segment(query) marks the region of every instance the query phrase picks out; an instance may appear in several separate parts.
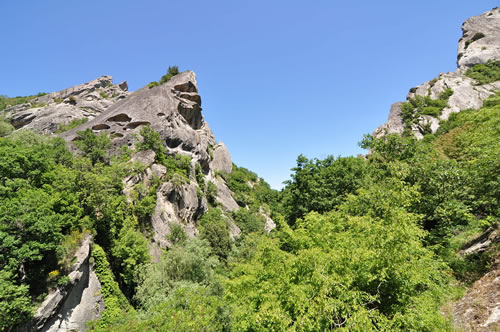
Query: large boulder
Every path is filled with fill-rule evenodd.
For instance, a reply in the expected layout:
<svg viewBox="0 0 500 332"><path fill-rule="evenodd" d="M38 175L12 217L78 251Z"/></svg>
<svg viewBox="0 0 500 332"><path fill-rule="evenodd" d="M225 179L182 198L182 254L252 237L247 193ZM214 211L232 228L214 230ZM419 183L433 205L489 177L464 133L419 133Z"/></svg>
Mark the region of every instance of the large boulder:
<svg viewBox="0 0 500 332"><path fill-rule="evenodd" d="M229 152L224 143L218 143L215 147L213 151L213 158L211 164L211 168L216 171L220 171L226 173L231 173L232 169L232 161Z"/></svg>
<svg viewBox="0 0 500 332"><path fill-rule="evenodd" d="M468 19L463 23L462 28L463 33L462 37L459 41L457 63L458 67L470 67L477 64L483 64L490 60L500 59L500 8L497 7L481 15L472 17Z"/></svg>

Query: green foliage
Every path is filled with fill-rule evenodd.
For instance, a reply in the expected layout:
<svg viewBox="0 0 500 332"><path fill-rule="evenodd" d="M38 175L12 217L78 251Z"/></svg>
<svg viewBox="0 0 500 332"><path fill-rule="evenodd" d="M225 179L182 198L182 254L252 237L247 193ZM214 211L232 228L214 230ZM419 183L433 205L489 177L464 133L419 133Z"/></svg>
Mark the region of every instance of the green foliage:
<svg viewBox="0 0 500 332"><path fill-rule="evenodd" d="M335 159L332 155L323 160L314 159L309 160L301 154L297 159L297 167L292 169L295 173L291 175L291 180L287 181L287 185L282 194L283 206L285 213L290 224L293 224L297 219L301 218L311 211L316 211L322 213L327 212L333 209L344 200L347 194L355 192L363 182L367 173L367 168L363 159L354 157L340 157Z"/></svg>
<svg viewBox="0 0 500 332"><path fill-rule="evenodd" d="M150 89L159 85L163 84L167 82L173 77L179 74L180 74L180 72L178 66L169 66L166 74L162 76L159 82L155 81L150 82L147 86Z"/></svg>
<svg viewBox="0 0 500 332"><path fill-rule="evenodd" d="M0 95L0 111L2 111L7 108L13 106L27 103L36 98L47 94L45 93L38 93L37 95L27 96L22 96L12 97L10 98L6 96Z"/></svg>
<svg viewBox="0 0 500 332"><path fill-rule="evenodd" d="M101 284L101 289L100 291L104 299L104 303L106 308L101 317L96 323L96 330L104 329L109 324L118 319L124 312L133 310L114 279L106 254L102 248L95 243L92 247L91 255L94 260L95 271Z"/></svg>
<svg viewBox="0 0 500 332"><path fill-rule="evenodd" d="M196 238L176 245L170 250L163 254L159 263L146 264L142 268L138 269L139 273L139 284L135 298L141 308L148 309L156 306L167 299L171 291L181 282L185 282L196 283L202 285L209 285L214 276L214 270L218 264L218 260L214 257L208 241Z"/></svg>
<svg viewBox="0 0 500 332"><path fill-rule="evenodd" d="M282 224L274 239L263 236L256 238L256 247L250 257L232 266L231 274L226 283L228 301L234 305L233 330L301 330L316 331L329 330L333 326L346 330L421 330L425 329L446 330L447 326L445 319L439 314L439 297L443 295L447 282L446 267L434 259L431 251L424 248L421 243L424 233L418 226L418 216L404 211L404 206L410 202L415 190L400 192L388 186L383 188L386 192L385 201L380 201L380 188L363 192L360 196L349 196L349 200L340 207L340 212L323 215L312 213L297 222L295 231ZM364 208L359 209L360 202Z"/></svg>
<svg viewBox="0 0 500 332"><path fill-rule="evenodd" d="M104 162L106 155L106 151L111 144L109 137L104 133L97 135L95 135L91 129L88 128L84 131L77 131L78 139L74 141L74 144L82 151L83 155L89 158L92 162L92 164L96 164L98 162Z"/></svg>
<svg viewBox="0 0 500 332"><path fill-rule="evenodd" d="M109 97L104 91L100 91L99 94L101 98L108 99Z"/></svg>
<svg viewBox="0 0 500 332"><path fill-rule="evenodd" d="M278 192L271 189L269 185L262 179L261 179L254 173L245 168L233 164L232 172L228 174L224 173L220 173L233 193L236 201L241 207L249 207L254 213L262 206L269 206L274 211L280 211L280 206L278 200Z"/></svg>
<svg viewBox="0 0 500 332"><path fill-rule="evenodd" d="M210 205L216 207L217 205L217 199L216 201L217 195L217 186L212 182L208 182L206 186L205 195L206 193L207 200Z"/></svg>
<svg viewBox="0 0 500 332"><path fill-rule="evenodd" d="M88 118L82 118L80 119L76 119L70 120L72 121L67 124L59 124L59 127L57 131L55 132L60 133L65 132L77 127L87 122L88 120Z"/></svg>
<svg viewBox="0 0 500 332"><path fill-rule="evenodd" d="M25 321L31 317L34 309L29 297L28 286L23 284L19 284L12 272L1 269L0 272L0 318L0 330L4 331L8 331L15 326Z"/></svg>
<svg viewBox="0 0 500 332"><path fill-rule="evenodd" d="M478 64L470 68L466 71L465 75L471 78L476 80L478 85L484 85L482 84L492 83L500 80L500 60L491 60L484 64Z"/></svg>
<svg viewBox="0 0 500 332"><path fill-rule="evenodd" d="M254 232L263 232L264 230L265 221L264 216L253 213L245 208L240 208L232 213L232 217L235 222L242 232L244 234L248 234Z"/></svg>
<svg viewBox="0 0 500 332"><path fill-rule="evenodd" d="M4 137L7 136L13 132L15 128L8 122L1 120L0 121L0 137Z"/></svg>
<svg viewBox="0 0 500 332"><path fill-rule="evenodd" d="M170 234L168 235L168 239L173 245L182 244L187 240L187 236L183 228L180 224L175 223L171 223L170 225L169 223L170 230Z"/></svg>
<svg viewBox="0 0 500 332"><path fill-rule="evenodd" d="M151 81L153 82L148 83L148 88L150 88L150 89L159 85L159 82L155 81Z"/></svg>
<svg viewBox="0 0 500 332"><path fill-rule="evenodd" d="M221 259L225 260L228 256L231 250L232 244L227 223L223 219L221 211L215 208L216 209L211 209L203 215L199 222L200 236L209 242L213 252L216 255Z"/></svg>
<svg viewBox="0 0 500 332"><path fill-rule="evenodd" d="M469 44L473 43L473 42L485 37L485 34L481 33L482 32L478 32L474 34L473 37L465 42L464 49L466 49L471 45Z"/></svg>
<svg viewBox="0 0 500 332"><path fill-rule="evenodd" d="M407 129L409 129L414 125L418 125L418 119L423 115L429 115L435 117L439 117L441 114L443 109L447 107L447 103L449 98L453 93L452 89L448 88L439 94L438 99L433 99L428 96L422 97L424 96L417 95L413 98L411 98L406 102L402 104L401 109L401 115L404 123Z"/></svg>
<svg viewBox="0 0 500 332"><path fill-rule="evenodd" d="M159 84L163 84L169 81L172 77L177 75L180 73L179 70L178 66L169 66L167 72L164 76L162 76L159 82Z"/></svg>
<svg viewBox="0 0 500 332"><path fill-rule="evenodd" d="M134 294L134 290L137 284L137 274L139 266L150 261L148 242L146 238L132 227L123 227L112 249L112 255L115 260L118 267L117 271L119 271L120 279L123 284L122 290L123 288L130 298Z"/></svg>

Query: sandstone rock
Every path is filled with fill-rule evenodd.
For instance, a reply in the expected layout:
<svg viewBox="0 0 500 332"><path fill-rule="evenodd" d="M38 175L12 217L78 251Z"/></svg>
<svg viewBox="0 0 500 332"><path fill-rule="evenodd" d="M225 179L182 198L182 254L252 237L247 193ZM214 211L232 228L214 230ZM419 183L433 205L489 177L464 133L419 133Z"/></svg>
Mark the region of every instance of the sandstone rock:
<svg viewBox="0 0 500 332"><path fill-rule="evenodd" d="M466 20L462 26L463 35L459 42L458 51L458 58L457 63L458 67L470 67L476 64L484 64L489 60L500 59L500 8L496 8L481 15L472 17Z"/></svg>
<svg viewBox="0 0 500 332"><path fill-rule="evenodd" d="M219 171L227 173L231 173L232 169L232 163L230 155L228 150L224 144L220 143L215 146L213 153L213 159L211 163L211 168L216 171Z"/></svg>
<svg viewBox="0 0 500 332"><path fill-rule="evenodd" d="M198 233L195 223L198 217L208 210L208 206L206 200L198 197L197 190L197 184L193 182L187 184L177 185L171 182L163 183L157 193L157 203L152 218L152 225L154 232L154 240L161 248L165 248L171 245L167 238L170 233L172 224L178 224L182 226L189 237L193 237Z"/></svg>
<svg viewBox="0 0 500 332"><path fill-rule="evenodd" d="M238 204L236 202L233 198L230 190L226 184L223 180L215 177L216 178L210 178L209 181L210 181L216 185L217 189L217 196L216 200L221 204L224 210L229 211L233 211L239 208Z"/></svg>
<svg viewBox="0 0 500 332"><path fill-rule="evenodd" d="M146 86L110 107L106 112L101 114L94 119L62 136L69 142L76 138L76 131L89 128L97 132L106 132L113 137L112 143L115 148L124 145L131 146L136 143L139 131L142 126L149 125L155 130L159 132L162 138L173 151L183 150L194 155L201 155L201 139L206 133L201 133L204 123L201 113L201 105L191 100L200 100L194 96L197 92L195 75L191 70L175 76L168 82L152 88Z"/></svg>
<svg viewBox="0 0 500 332"><path fill-rule="evenodd" d="M462 299L455 303L452 314L455 327L460 330L467 331L498 331L500 328L500 304L498 300L500 297L500 256L497 256L489 271L478 280L474 282ZM490 249L500 242L500 237L498 230L490 228L459 252L463 255L468 255L485 251Z"/></svg>
<svg viewBox="0 0 500 332"><path fill-rule="evenodd" d="M66 125L73 120L77 120L85 118L92 119L119 100L127 97L129 93L127 83L123 82L118 85L112 85L112 76L103 76L90 82L35 98L28 103L11 107L5 110L5 114L16 129L32 129L45 134L55 133L59 128L62 123Z"/></svg>
<svg viewBox="0 0 500 332"><path fill-rule="evenodd" d="M404 129L404 125L401 116L401 108L402 102L398 102L391 105L390 114L389 112L388 122L380 126L373 132L373 136L377 137L381 137L387 134L398 133L402 133Z"/></svg>
<svg viewBox="0 0 500 332"><path fill-rule="evenodd" d="M448 99L448 106L443 109L441 115L437 118L425 115L418 119L411 129L417 138L422 138L426 128L430 128L433 133L439 128L439 120L446 120L451 113L458 112L468 109L479 109L482 105L484 100L500 89L500 81L477 86L475 81L465 75L468 67L491 60L500 59L500 9L496 8L479 16L469 18L462 26L463 36L459 42L459 53L458 68L456 72L442 73L436 78L426 82L414 88L407 96L407 100L416 96L428 96L433 99L437 99L442 92L449 88L454 92ZM393 133L403 133L404 127L401 116L401 103L395 103L391 107L388 121L373 132L373 136L378 137Z"/></svg>
<svg viewBox="0 0 500 332"><path fill-rule="evenodd" d="M88 235L84 240L78 249L75 255L75 262L69 275L69 284L65 287L52 290L37 310L32 321L17 330L22 331L41 331L46 332L67 331L71 330L84 331L86 322L98 318L104 309L104 302L100 290L100 283L89 261L91 237Z"/></svg>

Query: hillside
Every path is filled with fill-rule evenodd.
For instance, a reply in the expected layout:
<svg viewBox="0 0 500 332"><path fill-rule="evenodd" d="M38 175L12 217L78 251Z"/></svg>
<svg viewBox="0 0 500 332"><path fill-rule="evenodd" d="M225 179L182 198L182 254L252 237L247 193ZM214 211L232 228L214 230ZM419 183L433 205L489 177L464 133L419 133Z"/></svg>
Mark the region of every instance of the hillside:
<svg viewBox="0 0 500 332"><path fill-rule="evenodd" d="M283 191L275 191L255 173L233 164L227 146L216 140L204 117L195 73L173 67L157 82L153 82L132 93L125 82L115 85L109 76L57 92L0 100L0 331L304 331L450 331L459 330L488 331L499 329L498 287L500 192L500 8L466 20L459 46L458 69L411 89L405 101L392 105L388 122L360 140L366 156L308 159L300 154Z"/></svg>

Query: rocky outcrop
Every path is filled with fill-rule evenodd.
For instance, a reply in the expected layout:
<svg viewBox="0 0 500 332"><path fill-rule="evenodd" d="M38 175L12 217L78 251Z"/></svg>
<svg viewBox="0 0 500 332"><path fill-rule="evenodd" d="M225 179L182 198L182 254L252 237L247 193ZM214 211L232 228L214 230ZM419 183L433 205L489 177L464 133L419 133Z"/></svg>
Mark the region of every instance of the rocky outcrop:
<svg viewBox="0 0 500 332"><path fill-rule="evenodd" d="M139 131L142 127L147 125L158 132L168 148L170 154L182 153L189 156L207 169L210 161L209 147L216 142L210 129L203 119L201 112L201 99L198 94L195 75L191 70L175 76L168 82L158 86L150 88L147 86L133 93L127 98L113 105L105 112L83 125L62 135L69 143L77 138L76 131L89 128L96 133L104 132L110 135L114 147L118 148L124 145L131 146L135 145L140 139Z"/></svg>
<svg viewBox="0 0 500 332"><path fill-rule="evenodd" d="M155 210L152 216L152 224L154 231L154 241L162 248L171 247L168 237L174 224L180 225L184 230L188 237L194 237L198 232L196 228L196 219L208 210L208 205L205 197L199 197L197 189L197 185L193 182L180 184L176 184L172 182L167 182L162 184L157 193L157 201Z"/></svg>
<svg viewBox="0 0 500 332"><path fill-rule="evenodd" d="M67 125L73 120L88 119L92 119L118 101L127 97L129 93L127 83L123 82L119 84L113 85L111 76L104 76L87 83L32 99L29 103L14 106L5 110L5 115L16 129L32 129L45 134L49 134L57 132L62 124Z"/></svg>
<svg viewBox="0 0 500 332"><path fill-rule="evenodd" d="M411 89L406 98L408 101L416 96L429 97L436 100L441 93L450 88L454 93L449 97L447 106L443 109L439 117L427 115L419 117L410 129L417 138L422 138L425 132L422 128L426 128L433 133L438 129L440 120L446 120L453 113L468 109L479 109L482 105L484 100L500 89L500 80L489 84L478 85L476 81L466 76L465 73L470 66L500 59L500 9L496 8L479 16L469 18L462 26L463 36L460 40L458 48L459 53L458 68L456 72L442 73L437 77ZM401 134L405 128L401 113L402 102L398 102L392 105L387 123L380 126L373 132L373 136L378 137L393 133Z"/></svg>
<svg viewBox="0 0 500 332"><path fill-rule="evenodd" d="M459 41L458 50L457 63L458 67L470 67L476 64L484 64L489 60L500 59L500 8L496 8L481 15L472 17L466 20L462 26L463 35Z"/></svg>
<svg viewBox="0 0 500 332"><path fill-rule="evenodd" d="M192 71L187 71L173 77L168 82L151 88L147 86L131 94L126 98L110 106L107 110L88 122L61 135L69 144L78 139L77 131L89 129L96 133L106 133L112 138L112 151L116 151L124 145L132 147L141 140L140 129L147 125L159 133L170 157L181 154L191 159L191 173L188 180L171 174L168 179L162 179L157 194L157 204L152 216L153 236L155 242L162 248L170 246L168 237L174 224L180 225L190 237L197 235L196 221L208 208L207 200L204 196L205 183L198 183L194 171L198 163L205 179L217 186L216 200L226 212L236 210L238 206L224 180L216 176L216 172L231 173L232 163L228 150L222 142L217 144L214 136L202 115L201 98L198 93L196 77ZM133 157L132 162L140 162L146 167L144 172L124 180L124 192L129 198L134 186L142 182L147 188L153 176L162 177L170 170L154 162L155 156L153 151L141 151Z"/></svg>
<svg viewBox="0 0 500 332"><path fill-rule="evenodd" d="M224 143L220 143L215 146L213 153L213 159L211 163L211 168L215 170L215 171L219 171L227 173L231 173L232 169L232 162L230 157L229 152Z"/></svg>
<svg viewBox="0 0 500 332"><path fill-rule="evenodd" d="M500 328L500 297L500 256L497 252L497 256L489 271L472 285L467 291L464 297L457 302L453 308L453 320L456 328L465 331L498 331ZM500 242L500 236L497 229L489 229L476 239L467 245L459 254L466 255L477 254L489 250L495 250L495 246Z"/></svg>
<svg viewBox="0 0 500 332"><path fill-rule="evenodd" d="M85 331L85 326L86 322L99 318L101 313L104 309L104 302L100 292L100 283L89 260L90 256L90 250L91 238L88 234L78 249L74 257L75 262L69 274L69 282L67 286L52 290L43 302L38 308L31 322L17 330L22 332L35 331L51 332L62 331Z"/></svg>

